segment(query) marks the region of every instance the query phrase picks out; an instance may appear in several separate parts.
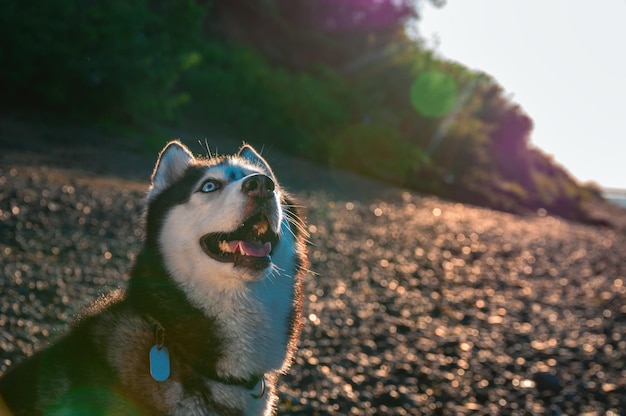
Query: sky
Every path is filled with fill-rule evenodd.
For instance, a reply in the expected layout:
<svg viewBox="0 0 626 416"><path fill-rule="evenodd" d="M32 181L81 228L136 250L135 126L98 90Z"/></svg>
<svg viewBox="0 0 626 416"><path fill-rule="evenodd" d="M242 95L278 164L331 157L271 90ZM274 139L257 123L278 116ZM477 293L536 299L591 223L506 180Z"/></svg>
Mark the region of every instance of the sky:
<svg viewBox="0 0 626 416"><path fill-rule="evenodd" d="M575 177L582 182L592 181L604 187L626 189L626 0L585 1L581 0L448 0L443 8L435 8L426 1L422 2L417 30L428 46L436 50L440 56L460 63L472 69L490 74L535 122L530 143L551 155Z"/></svg>

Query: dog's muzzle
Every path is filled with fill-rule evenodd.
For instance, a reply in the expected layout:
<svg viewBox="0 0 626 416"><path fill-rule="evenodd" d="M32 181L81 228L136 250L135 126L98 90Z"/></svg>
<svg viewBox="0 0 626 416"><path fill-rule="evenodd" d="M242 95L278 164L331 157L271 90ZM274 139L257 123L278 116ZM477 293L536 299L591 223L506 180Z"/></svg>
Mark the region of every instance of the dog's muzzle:
<svg viewBox="0 0 626 416"><path fill-rule="evenodd" d="M279 240L278 235L272 230L268 217L269 202L275 195L275 182L268 176L257 173L248 176L242 179L241 192L248 197L250 206L254 213L237 230L227 233L212 233L204 235L200 240L200 244L206 254L215 260L257 270L261 270L271 265L271 255Z"/></svg>

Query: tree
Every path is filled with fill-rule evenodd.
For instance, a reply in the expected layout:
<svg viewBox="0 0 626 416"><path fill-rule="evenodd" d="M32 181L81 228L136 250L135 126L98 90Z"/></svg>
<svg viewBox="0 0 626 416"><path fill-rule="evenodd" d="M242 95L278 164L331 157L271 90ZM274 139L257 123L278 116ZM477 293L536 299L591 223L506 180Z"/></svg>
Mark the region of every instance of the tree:
<svg viewBox="0 0 626 416"><path fill-rule="evenodd" d="M359 57L388 46L404 34L404 26L407 21L418 17L417 6L419 2L412 0L243 0L236 1L223 0L215 0L210 20L206 26L211 33L252 46L270 59L270 63L298 70L309 69L315 65L322 64L338 69L348 64ZM446 2L434 0L428 0L433 4L440 6Z"/></svg>

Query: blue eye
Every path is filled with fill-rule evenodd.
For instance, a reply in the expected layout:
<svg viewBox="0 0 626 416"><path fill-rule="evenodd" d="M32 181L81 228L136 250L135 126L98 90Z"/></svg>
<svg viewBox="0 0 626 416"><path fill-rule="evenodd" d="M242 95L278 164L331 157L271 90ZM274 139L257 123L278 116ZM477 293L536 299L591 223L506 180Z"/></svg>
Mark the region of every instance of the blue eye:
<svg viewBox="0 0 626 416"><path fill-rule="evenodd" d="M215 180L211 179L209 179L202 184L200 188L200 191L204 193L208 193L213 192L219 189L220 189L220 183Z"/></svg>

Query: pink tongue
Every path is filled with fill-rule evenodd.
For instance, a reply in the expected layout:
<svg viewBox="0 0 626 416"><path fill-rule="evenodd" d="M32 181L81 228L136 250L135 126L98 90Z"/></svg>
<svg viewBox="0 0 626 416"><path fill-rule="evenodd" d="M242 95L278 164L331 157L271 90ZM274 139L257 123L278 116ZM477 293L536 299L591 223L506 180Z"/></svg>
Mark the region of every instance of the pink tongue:
<svg viewBox="0 0 626 416"><path fill-rule="evenodd" d="M246 241L237 240L228 242L229 248L233 253L240 252L244 255L255 257L264 257L269 255L271 251L272 247L270 242L263 243L255 241Z"/></svg>

